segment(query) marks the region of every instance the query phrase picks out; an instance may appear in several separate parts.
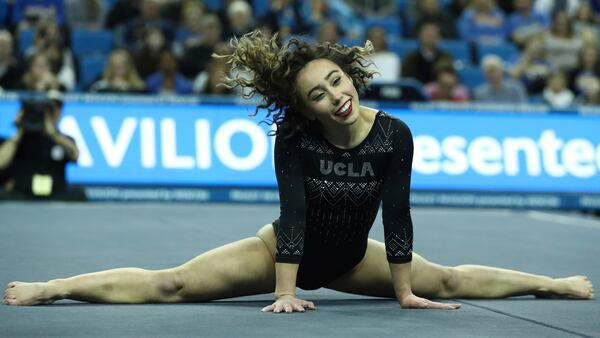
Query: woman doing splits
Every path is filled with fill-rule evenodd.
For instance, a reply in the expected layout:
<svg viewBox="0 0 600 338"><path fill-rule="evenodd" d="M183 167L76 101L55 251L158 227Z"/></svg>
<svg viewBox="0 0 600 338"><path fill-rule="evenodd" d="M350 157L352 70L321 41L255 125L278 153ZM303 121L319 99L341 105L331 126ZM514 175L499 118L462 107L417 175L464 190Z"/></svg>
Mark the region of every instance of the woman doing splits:
<svg viewBox="0 0 600 338"><path fill-rule="evenodd" d="M256 235L209 251L177 267L153 271L136 268L120 268L38 283L10 282L6 288L4 302L10 305L47 304L63 299L102 303L156 303L201 302L234 297L275 292L275 301L261 310L276 312L302 312L316 307L312 302L296 298L295 287L310 290L323 287L349 293L371 296L395 298L403 308L458 309L459 304L433 302L425 298L498 298L529 294L584 299L594 298L594 289L586 276L576 276L559 279L485 266L467 265L448 267L430 262L412 251L413 234L409 203L409 196L413 145L410 130L404 122L383 112L360 105L358 93L373 75L368 59L373 47L368 43L363 47L348 47L335 44L312 45L293 39L283 44L256 31L232 41L232 55L222 55L240 75L224 80L228 86L250 89L246 97L258 94L263 98L257 109L268 109L267 120L276 126L275 167L280 197L280 217L272 223L263 226ZM369 239L368 234L382 202L385 243Z"/></svg>

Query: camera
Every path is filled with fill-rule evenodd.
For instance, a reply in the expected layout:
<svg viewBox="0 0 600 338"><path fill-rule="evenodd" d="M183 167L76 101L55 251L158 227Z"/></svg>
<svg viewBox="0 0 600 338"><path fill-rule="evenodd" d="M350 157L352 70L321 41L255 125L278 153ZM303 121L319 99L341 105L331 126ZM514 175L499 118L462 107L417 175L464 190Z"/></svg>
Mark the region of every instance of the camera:
<svg viewBox="0 0 600 338"><path fill-rule="evenodd" d="M52 102L49 100L24 100L21 102L21 106L23 113L19 126L23 129L24 132L33 133L40 133L44 130L46 114L50 113L52 109Z"/></svg>

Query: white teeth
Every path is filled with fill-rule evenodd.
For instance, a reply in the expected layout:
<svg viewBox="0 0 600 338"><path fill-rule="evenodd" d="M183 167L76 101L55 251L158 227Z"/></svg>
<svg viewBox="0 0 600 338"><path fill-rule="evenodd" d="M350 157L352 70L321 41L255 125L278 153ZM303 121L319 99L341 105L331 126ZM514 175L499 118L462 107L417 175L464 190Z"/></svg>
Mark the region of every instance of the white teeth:
<svg viewBox="0 0 600 338"><path fill-rule="evenodd" d="M350 101L346 101L348 102L341 108L340 107L339 114L343 114L347 112L347 111L350 107L351 102Z"/></svg>

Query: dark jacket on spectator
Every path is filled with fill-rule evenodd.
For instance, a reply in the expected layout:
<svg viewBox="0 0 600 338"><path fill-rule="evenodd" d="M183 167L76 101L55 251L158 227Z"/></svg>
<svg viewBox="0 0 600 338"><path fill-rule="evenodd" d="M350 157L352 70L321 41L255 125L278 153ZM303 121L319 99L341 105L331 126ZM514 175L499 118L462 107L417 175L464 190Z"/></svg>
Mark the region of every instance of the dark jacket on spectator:
<svg viewBox="0 0 600 338"><path fill-rule="evenodd" d="M441 62L446 62L450 65L452 65L452 57L446 52L439 49L434 52L430 57L426 57L421 48L411 51L406 55L402 65L402 76L406 78L414 78L425 84L435 80L434 67Z"/></svg>
<svg viewBox="0 0 600 338"><path fill-rule="evenodd" d="M25 70L24 65L20 62L15 62L3 69L0 69L0 88L7 90L14 90L19 89L21 83L21 79L23 74Z"/></svg>

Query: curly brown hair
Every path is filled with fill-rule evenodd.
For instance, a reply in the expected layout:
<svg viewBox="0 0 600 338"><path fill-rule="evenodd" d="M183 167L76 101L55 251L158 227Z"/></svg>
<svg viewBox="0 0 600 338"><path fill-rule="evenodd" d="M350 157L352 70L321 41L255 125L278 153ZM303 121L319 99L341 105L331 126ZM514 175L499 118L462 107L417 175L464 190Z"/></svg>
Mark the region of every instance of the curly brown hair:
<svg viewBox="0 0 600 338"><path fill-rule="evenodd" d="M351 77L354 85L360 94L367 86L367 82L376 72L368 67L373 63L367 58L373 51L373 46L368 40L364 47L350 47L332 43L310 44L294 37L284 44L280 42L276 33L273 37L266 37L261 31L257 30L246 34L240 38L233 38L230 43L233 48L232 54L226 55L213 55L218 58L224 58L231 64L233 74L238 73L233 77L224 77L224 85L230 88L239 87L250 90L242 96L246 99L250 99L258 93L262 98L253 115L257 115L260 109L267 109L266 117L263 121L270 125L276 124L276 130L271 135L280 134L283 130L286 135L290 136L300 131L307 132L311 129L311 122L298 111L304 107L297 93L296 78L301 69L310 61L318 59L326 59L335 63L347 74Z"/></svg>

